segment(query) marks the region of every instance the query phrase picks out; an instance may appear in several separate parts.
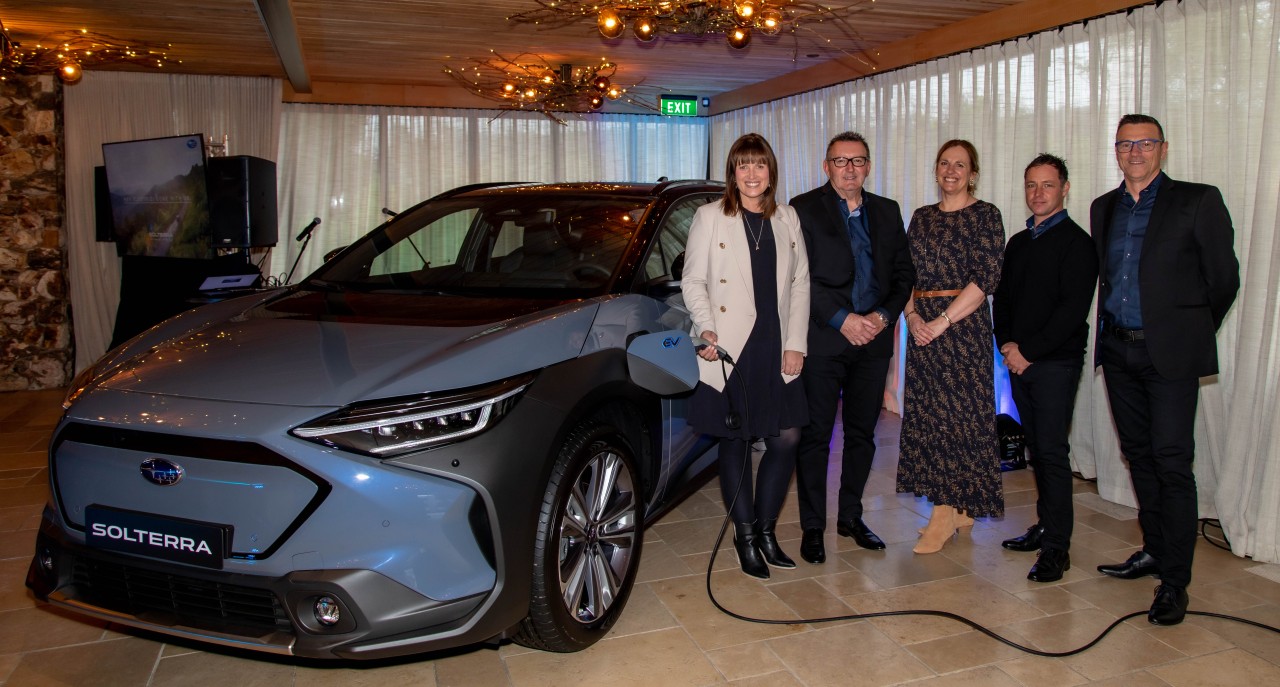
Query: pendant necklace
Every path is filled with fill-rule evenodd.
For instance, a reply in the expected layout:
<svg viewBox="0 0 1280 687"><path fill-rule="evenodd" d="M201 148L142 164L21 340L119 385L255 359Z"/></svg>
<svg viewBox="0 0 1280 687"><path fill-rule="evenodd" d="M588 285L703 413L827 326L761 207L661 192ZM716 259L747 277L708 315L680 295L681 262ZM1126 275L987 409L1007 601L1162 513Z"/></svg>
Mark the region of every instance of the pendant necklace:
<svg viewBox="0 0 1280 687"><path fill-rule="evenodd" d="M753 230L751 226L750 217L745 211L743 214L744 221L749 234L753 241L755 250L759 250L761 241L763 236L763 226L766 220L761 216L760 226L758 231Z"/></svg>

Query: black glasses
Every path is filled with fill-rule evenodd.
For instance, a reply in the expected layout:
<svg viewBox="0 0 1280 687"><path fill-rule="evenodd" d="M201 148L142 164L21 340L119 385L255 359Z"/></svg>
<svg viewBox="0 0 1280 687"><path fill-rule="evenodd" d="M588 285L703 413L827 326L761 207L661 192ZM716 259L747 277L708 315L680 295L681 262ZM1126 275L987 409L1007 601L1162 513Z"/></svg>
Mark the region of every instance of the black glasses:
<svg viewBox="0 0 1280 687"><path fill-rule="evenodd" d="M854 157L835 157L826 159L830 162L837 168L843 168L850 164L856 167L863 167L868 164L869 158L865 156L858 156Z"/></svg>
<svg viewBox="0 0 1280 687"><path fill-rule="evenodd" d="M1135 146L1142 152L1150 152L1155 150L1156 146L1164 142L1163 139L1143 139L1139 140L1122 140L1116 141L1114 145L1117 152L1122 153L1129 153Z"/></svg>

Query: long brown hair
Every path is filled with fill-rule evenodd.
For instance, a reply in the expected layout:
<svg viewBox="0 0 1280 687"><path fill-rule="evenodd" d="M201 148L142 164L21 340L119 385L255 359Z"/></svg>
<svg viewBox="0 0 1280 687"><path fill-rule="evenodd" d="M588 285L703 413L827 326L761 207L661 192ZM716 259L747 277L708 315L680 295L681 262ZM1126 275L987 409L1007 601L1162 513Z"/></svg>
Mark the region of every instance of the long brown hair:
<svg viewBox="0 0 1280 687"><path fill-rule="evenodd" d="M725 216L735 216L742 208L741 199L735 180L736 168L741 164L765 163L769 172L769 184L761 200L762 214L765 219L769 219L777 208L777 202L775 197L778 169L776 157L770 145L764 137L756 133L748 133L738 138L731 147L726 160L726 186L722 202L722 208Z"/></svg>

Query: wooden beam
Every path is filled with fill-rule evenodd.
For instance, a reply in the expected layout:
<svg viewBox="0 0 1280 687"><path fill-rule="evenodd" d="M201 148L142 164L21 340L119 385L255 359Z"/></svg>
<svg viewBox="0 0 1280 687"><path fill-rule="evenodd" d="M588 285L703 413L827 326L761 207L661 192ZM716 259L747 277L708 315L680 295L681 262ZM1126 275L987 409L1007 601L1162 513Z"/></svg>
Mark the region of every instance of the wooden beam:
<svg viewBox="0 0 1280 687"><path fill-rule="evenodd" d="M984 46L1146 4L1151 4L1152 0L1025 0L1024 2L964 20L853 56L846 56L712 97L710 114L714 115L774 100Z"/></svg>
<svg viewBox="0 0 1280 687"><path fill-rule="evenodd" d="M312 86L297 31L296 18L289 0L254 0L256 6L273 48L286 74L289 84L295 92L308 93Z"/></svg>

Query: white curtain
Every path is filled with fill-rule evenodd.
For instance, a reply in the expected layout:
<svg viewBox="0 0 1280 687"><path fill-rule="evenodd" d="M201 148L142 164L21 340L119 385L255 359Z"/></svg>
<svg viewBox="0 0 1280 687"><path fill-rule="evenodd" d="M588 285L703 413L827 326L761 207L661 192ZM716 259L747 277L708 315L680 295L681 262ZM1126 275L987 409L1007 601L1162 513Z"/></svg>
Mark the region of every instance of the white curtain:
<svg viewBox="0 0 1280 687"><path fill-rule="evenodd" d="M227 134L231 153L275 159L281 99L281 84L275 79L87 71L80 83L64 88L64 108L68 270L74 326L77 371L86 367L105 352L111 338L119 298L120 262L113 243L95 243L94 186L93 167L103 164L102 143L196 133L217 137Z"/></svg>
<svg viewBox="0 0 1280 687"><path fill-rule="evenodd" d="M1280 136L1280 36L1275 0L1186 0L1149 6L722 115L712 119L710 171L718 177L730 143L744 132L760 132L780 155L780 194L787 198L825 182L820 164L827 139L849 128L867 135L874 163L867 189L899 200L907 219L914 208L937 200L932 168L937 146L951 137L969 138L980 152L979 196L1001 208L1008 236L1023 228L1027 214L1020 185L1025 164L1042 150L1066 157L1071 172L1068 211L1086 226L1090 201L1122 181L1110 145L1119 116L1131 112L1149 113L1161 120L1171 147L1165 170L1173 177L1220 186L1233 217L1243 288L1219 335L1221 375L1203 381L1196 433L1201 517L1220 517L1235 553L1280 563L1280 466L1274 459L1280 442L1276 379L1280 377L1280 245L1274 234L1280 215ZM1120 456L1100 370L1082 380L1072 434L1073 468L1097 480L1101 497L1133 506L1129 474Z"/></svg>
<svg viewBox="0 0 1280 687"><path fill-rule="evenodd" d="M292 278L295 282L320 265L326 252L352 242L385 219L382 208L399 212L434 195L465 184L506 181L655 181L659 178L703 178L706 174L709 124L706 119L680 120L652 116L595 114L581 118L567 117L564 126L540 114L473 110L314 105L285 105L280 138L280 241L270 257L268 274L282 282L301 252L302 257ZM294 235L316 216L323 220L304 253Z"/></svg>

